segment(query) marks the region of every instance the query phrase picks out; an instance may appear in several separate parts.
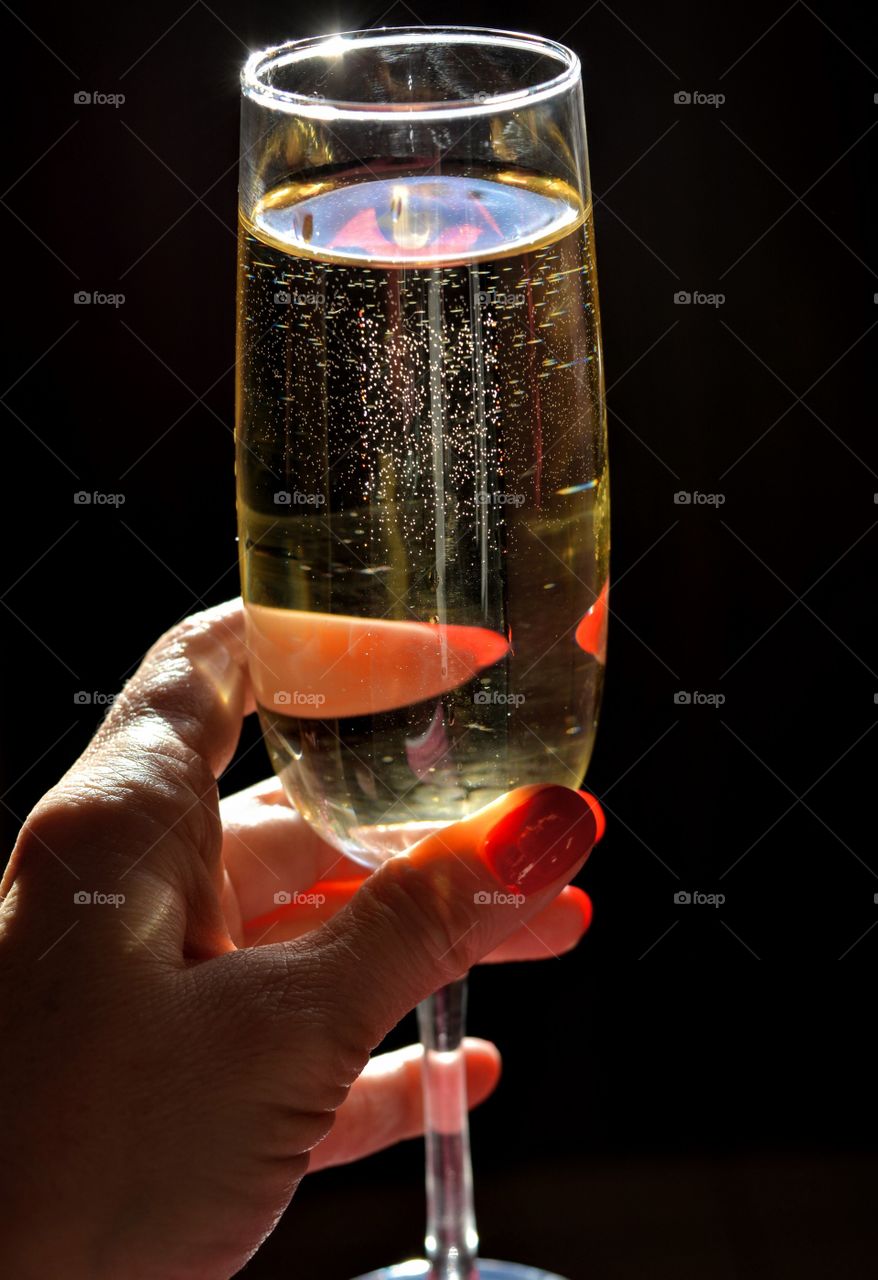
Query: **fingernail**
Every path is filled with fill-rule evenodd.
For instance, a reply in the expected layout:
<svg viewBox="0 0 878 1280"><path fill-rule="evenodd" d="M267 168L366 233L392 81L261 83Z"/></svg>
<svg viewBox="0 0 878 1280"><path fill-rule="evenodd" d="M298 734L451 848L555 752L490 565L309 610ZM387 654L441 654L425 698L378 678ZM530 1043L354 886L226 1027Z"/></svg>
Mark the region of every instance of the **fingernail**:
<svg viewBox="0 0 878 1280"><path fill-rule="evenodd" d="M593 810L580 794L565 787L555 786L544 789L506 815L489 832L483 845L483 856L494 874L505 884L528 894L537 892L559 878L583 857L595 841L596 823Z"/></svg>
<svg viewBox="0 0 878 1280"><path fill-rule="evenodd" d="M602 807L594 795L584 790L580 790L578 794L582 796L591 808L595 818L596 826L595 843L598 843L602 838L606 829L606 819Z"/></svg>

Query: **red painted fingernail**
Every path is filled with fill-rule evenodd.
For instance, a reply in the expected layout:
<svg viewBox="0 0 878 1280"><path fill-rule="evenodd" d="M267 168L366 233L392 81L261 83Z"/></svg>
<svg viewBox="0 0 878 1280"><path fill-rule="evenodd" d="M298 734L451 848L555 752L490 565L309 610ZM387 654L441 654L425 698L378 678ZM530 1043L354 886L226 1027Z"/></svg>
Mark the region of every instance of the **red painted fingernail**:
<svg viewBox="0 0 878 1280"><path fill-rule="evenodd" d="M582 858L595 842L596 823L593 810L578 792L559 786L552 786L541 791L506 815L489 832L483 847L483 856L494 874L505 884L528 894L536 892L558 879Z"/></svg>
<svg viewBox="0 0 878 1280"><path fill-rule="evenodd" d="M591 807L596 821L596 828L595 843L598 843L604 835L606 828L606 819L602 807L596 798L591 793L581 789L578 794L582 796Z"/></svg>

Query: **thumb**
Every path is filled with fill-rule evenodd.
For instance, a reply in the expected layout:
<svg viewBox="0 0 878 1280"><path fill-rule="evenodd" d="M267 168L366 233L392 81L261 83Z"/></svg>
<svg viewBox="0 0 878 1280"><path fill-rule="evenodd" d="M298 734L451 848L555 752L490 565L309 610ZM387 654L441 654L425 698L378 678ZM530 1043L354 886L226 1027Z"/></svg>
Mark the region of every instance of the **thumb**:
<svg viewBox="0 0 878 1280"><path fill-rule="evenodd" d="M458 978L549 903L583 864L595 841L596 823L593 809L580 794L562 786L530 786L513 791L468 818L426 837L406 854L393 857L369 877L344 909L314 934L283 946L300 953L302 948L318 950L320 962L313 967L330 986L326 1007L371 1048L400 1018L434 990Z"/></svg>

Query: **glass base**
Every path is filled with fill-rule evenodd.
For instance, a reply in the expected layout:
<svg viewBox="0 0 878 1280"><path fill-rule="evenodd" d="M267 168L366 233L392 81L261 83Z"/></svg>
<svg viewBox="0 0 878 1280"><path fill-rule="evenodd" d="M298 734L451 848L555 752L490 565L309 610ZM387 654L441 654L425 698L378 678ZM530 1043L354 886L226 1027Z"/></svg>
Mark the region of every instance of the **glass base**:
<svg viewBox="0 0 878 1280"><path fill-rule="evenodd" d="M563 1278L538 1268L512 1263L486 1259L478 1259L478 1273L480 1280L563 1280ZM358 1280L419 1280L429 1275L429 1264L422 1260L413 1260L374 1271L358 1278Z"/></svg>

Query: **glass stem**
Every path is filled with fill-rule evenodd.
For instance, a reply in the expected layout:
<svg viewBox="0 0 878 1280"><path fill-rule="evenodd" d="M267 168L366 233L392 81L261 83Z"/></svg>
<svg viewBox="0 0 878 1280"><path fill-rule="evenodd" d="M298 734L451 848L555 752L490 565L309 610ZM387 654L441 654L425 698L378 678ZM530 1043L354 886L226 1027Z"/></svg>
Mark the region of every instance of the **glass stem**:
<svg viewBox="0 0 878 1280"><path fill-rule="evenodd" d="M430 1267L429 1280L478 1280L477 1252L478 1244L473 1203L465 1067L462 1043L465 1022L466 984L466 977L438 990L418 1007L420 1033L424 1051L423 1091L425 1122L427 1219L425 1250Z"/></svg>

